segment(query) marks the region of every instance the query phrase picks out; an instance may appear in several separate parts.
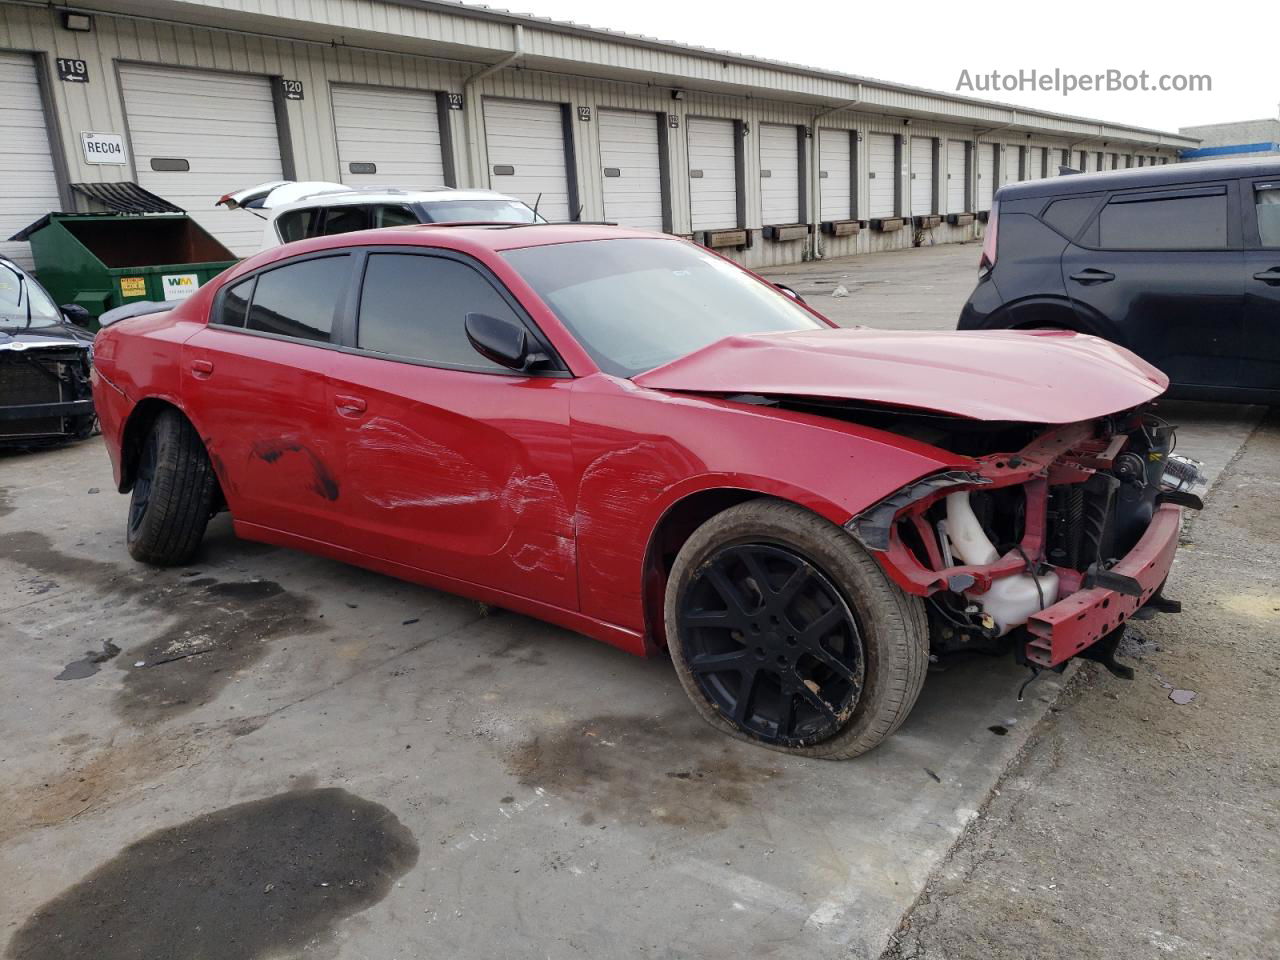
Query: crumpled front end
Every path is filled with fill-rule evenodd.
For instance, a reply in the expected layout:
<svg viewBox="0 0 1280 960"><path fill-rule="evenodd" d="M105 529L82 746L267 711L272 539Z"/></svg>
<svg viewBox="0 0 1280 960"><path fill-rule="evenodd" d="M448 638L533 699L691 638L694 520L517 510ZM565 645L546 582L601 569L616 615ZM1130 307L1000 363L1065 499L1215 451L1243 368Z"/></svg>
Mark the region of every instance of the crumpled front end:
<svg viewBox="0 0 1280 960"><path fill-rule="evenodd" d="M876 556L891 578L907 592L927 598L935 654L960 650L1002 651L1012 647L1030 665L1050 669L1082 654L1113 664L1114 645L1126 620L1178 609L1160 593L1177 551L1182 508L1202 506L1194 491L1204 481L1198 463L1173 454L1174 428L1144 408L1129 413L1048 429L1019 450L975 457L970 468L939 473L916 481L851 519L846 527Z"/></svg>
<svg viewBox="0 0 1280 960"><path fill-rule="evenodd" d="M0 446L46 443L72 437L87 436L92 429L94 409L90 386L91 359L89 351L81 344L75 342L44 344L13 341L0 350Z"/></svg>

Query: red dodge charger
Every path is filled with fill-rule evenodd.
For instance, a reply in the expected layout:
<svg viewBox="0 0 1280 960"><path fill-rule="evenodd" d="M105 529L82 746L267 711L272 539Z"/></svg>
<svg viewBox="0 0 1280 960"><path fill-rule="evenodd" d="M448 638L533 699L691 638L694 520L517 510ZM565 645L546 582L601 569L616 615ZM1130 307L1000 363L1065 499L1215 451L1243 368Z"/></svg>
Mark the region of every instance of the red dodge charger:
<svg viewBox="0 0 1280 960"><path fill-rule="evenodd" d="M120 320L97 335L93 391L120 492L132 492L126 531L132 557L158 566L190 562L213 513L229 510L238 536L314 552L542 618L642 655L667 650L697 712L725 733L788 752L837 759L865 753L901 725L921 690L930 658L962 650L1011 654L1035 671L1083 654L1110 664L1126 619L1177 607L1160 593L1177 545L1181 507L1195 505L1196 464L1171 455L1173 429L1150 409L1167 378L1123 348L1069 332L914 333L838 328L794 296L689 241L599 225L410 226L289 243L241 262L172 310Z"/></svg>

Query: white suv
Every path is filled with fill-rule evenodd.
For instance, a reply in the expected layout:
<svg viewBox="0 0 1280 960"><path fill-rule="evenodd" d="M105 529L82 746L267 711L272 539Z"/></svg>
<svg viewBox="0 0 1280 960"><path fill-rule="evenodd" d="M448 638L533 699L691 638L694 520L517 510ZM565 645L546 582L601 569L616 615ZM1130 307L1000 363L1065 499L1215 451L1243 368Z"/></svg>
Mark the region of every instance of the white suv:
<svg viewBox="0 0 1280 960"><path fill-rule="evenodd" d="M227 194L216 202L230 209L243 208L265 220L262 249L315 236L339 234L368 229L424 223L494 222L507 223L530 223L544 220L519 199L487 190L463 190L444 187L428 190L408 190L384 187L356 188L329 182L272 181Z"/></svg>

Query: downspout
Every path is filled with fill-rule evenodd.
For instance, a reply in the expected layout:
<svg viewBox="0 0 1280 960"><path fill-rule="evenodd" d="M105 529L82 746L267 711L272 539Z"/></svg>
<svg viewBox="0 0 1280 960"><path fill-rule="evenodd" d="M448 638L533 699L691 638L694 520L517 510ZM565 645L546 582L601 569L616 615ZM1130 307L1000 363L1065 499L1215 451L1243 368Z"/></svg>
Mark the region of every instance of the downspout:
<svg viewBox="0 0 1280 960"><path fill-rule="evenodd" d="M845 102L824 109L815 113L812 119L812 133L809 162L810 187L809 191L810 205L810 219L813 229L809 239L810 259L817 260L819 255L819 237L821 214L819 154L820 135L818 122L821 118L847 109L860 103L863 98L863 86L860 81L857 86L858 96ZM856 164L856 157L851 157L851 162Z"/></svg>
<svg viewBox="0 0 1280 960"><path fill-rule="evenodd" d="M484 188L488 186L486 172L481 164L480 143L483 118L482 105L476 92L479 82L511 65L524 54L523 37L523 26L517 23L514 27L513 50L500 60L484 68L465 79L463 85L464 109L471 187Z"/></svg>
<svg viewBox="0 0 1280 960"><path fill-rule="evenodd" d="M974 195L975 199L974 206L978 206L976 198L977 181L980 162L978 155L982 137L1007 129L1019 123L1018 112L1014 109L1011 113L1012 118L1010 122L981 130L975 128L974 137ZM997 172L1001 181L1005 176L1005 154L1003 145L1000 145L999 164ZM992 185L992 196L1000 188L1001 182Z"/></svg>

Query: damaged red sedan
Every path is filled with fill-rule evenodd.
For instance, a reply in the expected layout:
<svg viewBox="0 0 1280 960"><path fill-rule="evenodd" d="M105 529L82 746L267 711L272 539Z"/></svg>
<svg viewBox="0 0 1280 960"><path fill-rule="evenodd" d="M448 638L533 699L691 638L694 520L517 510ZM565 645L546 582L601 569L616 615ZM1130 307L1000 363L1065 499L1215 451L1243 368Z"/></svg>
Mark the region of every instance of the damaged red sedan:
<svg viewBox="0 0 1280 960"><path fill-rule="evenodd" d="M94 394L120 492L132 492L127 524L130 554L147 564L184 564L194 556L211 515L228 509L239 536L314 552L542 618L642 655L667 650L697 711L722 732L777 749L824 758L854 757L873 747L900 726L921 690L930 656L962 649L1009 653L1035 668L1053 668L1082 653L1108 660L1126 620L1177 606L1160 595L1177 545L1181 508L1194 505L1195 463L1171 456L1174 430L1149 409L1167 378L1122 348L1072 332L906 333L837 328L793 297L714 254L678 238L605 226L491 225L405 227L305 241L259 254L219 277L172 311L120 320L97 336Z"/></svg>

